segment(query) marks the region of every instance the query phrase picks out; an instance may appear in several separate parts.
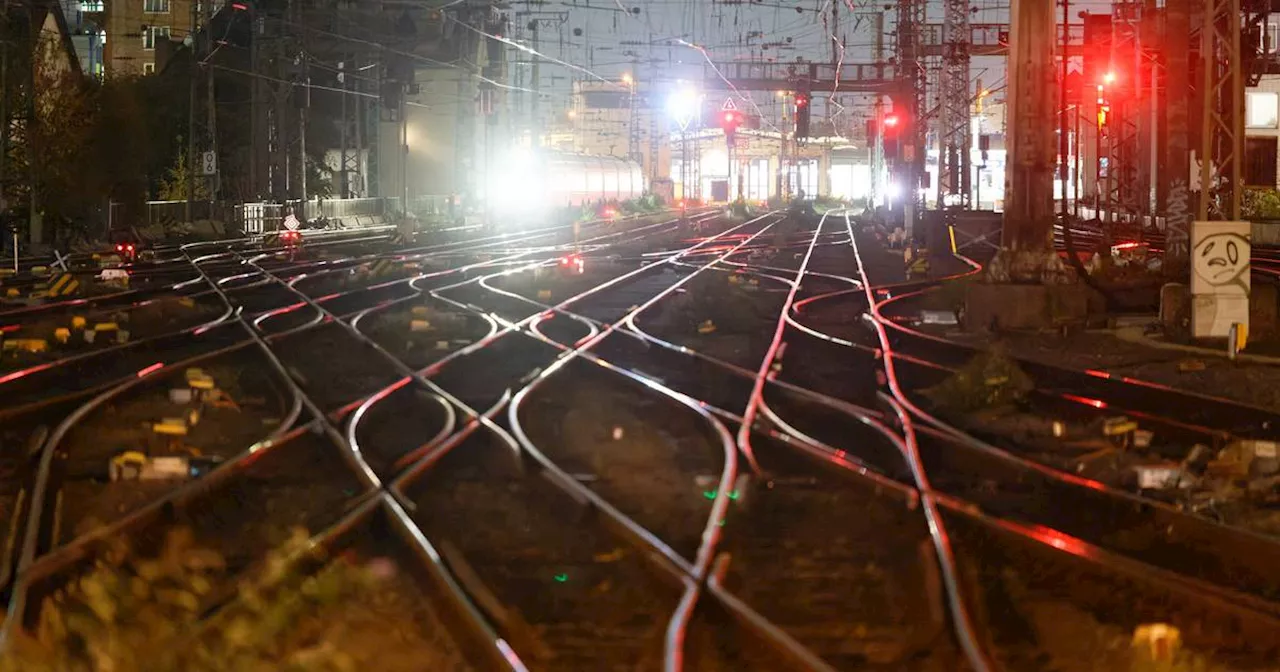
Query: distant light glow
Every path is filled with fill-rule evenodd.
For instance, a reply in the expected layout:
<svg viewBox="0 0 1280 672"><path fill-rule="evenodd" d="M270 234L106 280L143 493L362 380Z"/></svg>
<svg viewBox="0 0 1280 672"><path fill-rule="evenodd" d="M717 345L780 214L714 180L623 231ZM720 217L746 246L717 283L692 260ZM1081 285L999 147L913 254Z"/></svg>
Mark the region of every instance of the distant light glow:
<svg viewBox="0 0 1280 672"><path fill-rule="evenodd" d="M666 108L669 115L683 126L687 126L690 121L697 115L700 97L696 91L690 88L683 88L671 94L667 100Z"/></svg>

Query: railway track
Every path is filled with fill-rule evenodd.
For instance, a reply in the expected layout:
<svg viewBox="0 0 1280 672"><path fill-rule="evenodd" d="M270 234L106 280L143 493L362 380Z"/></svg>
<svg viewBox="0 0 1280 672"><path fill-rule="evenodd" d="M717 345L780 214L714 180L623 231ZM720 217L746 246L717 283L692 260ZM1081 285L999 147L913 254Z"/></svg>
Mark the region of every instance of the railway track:
<svg viewBox="0 0 1280 672"><path fill-rule="evenodd" d="M316 532L309 543L326 554L298 565L309 573L348 559L394 558L393 610L406 611L405 650L438 668L559 669L1071 669L1114 653L1081 637L1128 638L1137 624L1166 620L1182 628L1186 645L1236 669L1266 669L1277 650L1273 547L1171 509L1066 477L928 421L902 387L907 355L861 316L874 295L848 225L838 216L775 236L773 217L701 235L680 224L595 233L592 239L442 249L437 256L393 256L415 266L380 276L360 270L383 256L299 269L247 248L194 260L208 286L230 309L243 295L251 305L199 334L172 334L174 347L212 335L223 339L179 362L172 355L123 386L106 370L59 405L31 390L23 429L54 421L53 434L35 442L44 473L24 488L38 504L18 525L10 615L31 619L39 602L92 562L96 540L115 533L150 545L178 525L227 557L228 571L209 599L225 601L238 581L264 574L263 552L297 525ZM99 463L104 445L138 441L138 426L192 365L225 380L251 370L263 377L227 391L274 389L269 402L236 412L242 426L189 439L225 463L199 480L145 496L98 532L75 530L84 513L67 505L71 477ZM730 287L742 322L701 333L683 303ZM211 429L237 423L209 417Z"/></svg>
<svg viewBox="0 0 1280 672"><path fill-rule="evenodd" d="M865 300L877 302L876 313L891 391L928 424L942 425L942 433L923 426L913 433L922 471L934 475L933 489L973 504L994 517L971 521L965 525L1019 540L1021 545L1042 551L1047 547L1063 552L1057 556L1046 550L1042 558L1062 567L1076 564L1076 570L1058 569L1052 571L1127 575L1125 591L1147 592L1157 588L1177 593L1181 602L1158 616L1203 631L1205 612L1215 611L1215 617L1239 627L1264 629L1275 616L1274 591L1258 567L1243 568L1239 557L1224 549L1239 544L1264 557L1274 557L1274 543L1235 531L1071 475L1051 470L960 435L917 408L899 362L911 356L899 354L892 334L904 331L881 313L885 293L868 291ZM1156 618L1159 610L1117 609L1123 628L1142 618ZM1201 645L1209 648L1241 646L1226 633L1217 632L1222 641ZM1077 596L1077 605L1103 599L1101 589L1095 597ZM1097 616L1099 601L1087 609Z"/></svg>
<svg viewBox="0 0 1280 672"><path fill-rule="evenodd" d="M59 552L44 556L40 561L40 567L51 567L58 565L59 561L64 563L74 560L76 551L83 551L84 543L79 544L70 544L67 546L79 546L79 548L70 548L64 547L59 549ZM276 443L259 444L265 446L274 453L285 453L284 446L301 446L301 442L306 439L306 435L298 434L294 431L289 434L282 440ZM155 507L151 507L151 511L146 512L152 516L140 515L130 516L127 522L131 523L131 527L135 525L140 526L144 524L147 520L154 522ZM192 489L181 489L176 497L168 497L166 504L169 507L174 507L174 504L180 502L184 496L190 495L190 490L199 490L202 488L196 488ZM25 595L29 590L36 589L31 582L40 578L39 573L31 575L31 579L23 583L19 592ZM312 506L304 504L299 510L306 510L311 509L332 511L334 507L330 506ZM307 399L308 405L313 413L317 413L322 412L320 405L311 400L308 395ZM235 506L224 506L219 503L211 508L221 511L235 511ZM228 467L240 464L240 462L246 459L244 455L241 455L228 464ZM292 486L288 479L283 479L281 487L287 491ZM222 524L218 519L211 522L209 527L216 530ZM24 552L24 562L30 565L32 554L29 552ZM204 481L205 483L216 484L222 482L218 479L210 478ZM318 417L306 426L314 426L318 423L325 424ZM300 447L295 449L305 453L314 449L310 447ZM233 495L233 499L237 502L245 501L245 497L238 495ZM293 517L286 515L286 522L299 522ZM254 457L252 463L261 463L262 458ZM265 506L268 510L274 508L274 504L269 503ZM266 498L268 502L276 502L269 494ZM273 479L280 475L273 472L270 475ZM294 395L303 394L301 390L296 390ZM349 489L343 488L344 492L350 497L350 492L345 492ZM57 573L50 569L45 569L51 574ZM312 523L316 521L307 520L302 522ZM56 531L51 535L56 537ZM119 525L116 529L123 529ZM272 528L279 527L273 524ZM266 451L260 449L260 453ZM329 479L317 479L323 481ZM309 525L314 529L315 525ZM83 541L81 538L76 541ZM26 536L31 537L30 533ZM46 536L42 535L37 534L37 536ZM260 343L265 344L261 340ZM299 456L294 456L295 459ZM297 460L301 462L304 460Z"/></svg>

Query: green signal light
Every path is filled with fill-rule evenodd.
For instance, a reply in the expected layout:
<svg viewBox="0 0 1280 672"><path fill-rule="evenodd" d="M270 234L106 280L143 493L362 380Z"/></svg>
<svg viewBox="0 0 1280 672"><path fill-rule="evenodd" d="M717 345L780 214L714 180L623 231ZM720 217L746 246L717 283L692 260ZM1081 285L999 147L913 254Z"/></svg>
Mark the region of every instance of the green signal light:
<svg viewBox="0 0 1280 672"><path fill-rule="evenodd" d="M705 499L710 500L714 500L716 497L716 491L712 490L713 491L705 491L702 493Z"/></svg>
<svg viewBox="0 0 1280 672"><path fill-rule="evenodd" d="M735 500L739 499L740 495L739 491L735 490L731 492L730 492L728 496L731 500Z"/></svg>
<svg viewBox="0 0 1280 672"><path fill-rule="evenodd" d="M557 574L553 577L556 582L564 583L568 581L568 574Z"/></svg>

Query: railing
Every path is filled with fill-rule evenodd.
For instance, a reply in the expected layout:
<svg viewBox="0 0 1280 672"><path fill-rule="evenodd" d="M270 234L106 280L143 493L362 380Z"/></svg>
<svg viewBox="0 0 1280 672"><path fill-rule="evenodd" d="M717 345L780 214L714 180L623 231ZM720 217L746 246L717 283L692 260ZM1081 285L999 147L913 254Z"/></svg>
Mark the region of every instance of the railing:
<svg viewBox="0 0 1280 672"><path fill-rule="evenodd" d="M353 199L321 199L304 202L292 200L283 203L261 202L236 205L195 200L190 206L193 220L211 220L238 225L245 234L252 234L274 231L280 229L286 216L293 213L302 221L312 221L323 218L341 226L352 228L386 223L403 211L400 198L357 198ZM461 215L461 207L453 197L446 195L420 195L409 199L409 213L423 221L447 219ZM169 225L187 221L186 201L152 201L146 203L146 225Z"/></svg>

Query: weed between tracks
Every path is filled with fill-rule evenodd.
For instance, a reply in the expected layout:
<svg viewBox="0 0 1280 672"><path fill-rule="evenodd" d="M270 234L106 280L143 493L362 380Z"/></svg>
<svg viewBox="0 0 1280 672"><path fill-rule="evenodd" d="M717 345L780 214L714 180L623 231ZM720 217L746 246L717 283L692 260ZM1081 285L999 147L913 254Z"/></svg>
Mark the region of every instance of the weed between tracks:
<svg viewBox="0 0 1280 672"><path fill-rule="evenodd" d="M445 664L431 669L471 669L458 661L450 643L436 628L425 597L396 561L374 555L357 555L331 560L313 574L291 560L308 551L307 535L299 531L267 557L265 573L237 587L235 598L208 620L200 612L216 586L229 580L225 561L216 550L198 546L189 530L171 529L160 551L153 555L135 553L119 541L104 551L91 570L45 603L38 631L12 645L0 662L0 670L16 672L67 672L110 669L119 672L302 670L341 672L370 669L372 665L388 672L420 670L429 660Z"/></svg>

